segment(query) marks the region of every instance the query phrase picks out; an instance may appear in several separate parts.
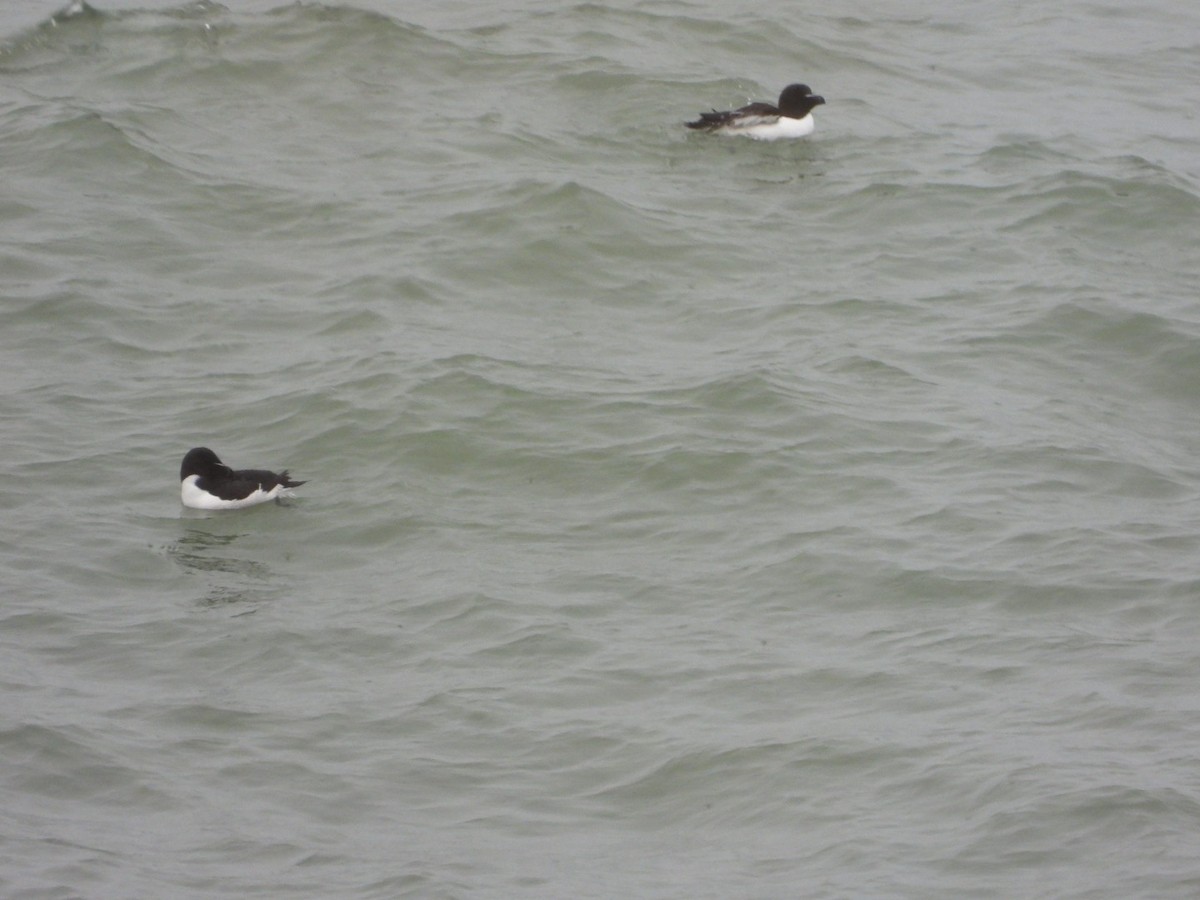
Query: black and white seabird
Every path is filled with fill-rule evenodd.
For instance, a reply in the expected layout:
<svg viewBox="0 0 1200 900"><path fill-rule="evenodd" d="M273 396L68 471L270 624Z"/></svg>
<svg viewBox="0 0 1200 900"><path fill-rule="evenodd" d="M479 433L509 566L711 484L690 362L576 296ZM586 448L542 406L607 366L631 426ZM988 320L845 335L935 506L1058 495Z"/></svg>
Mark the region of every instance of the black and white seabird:
<svg viewBox="0 0 1200 900"><path fill-rule="evenodd" d="M292 496L292 489L307 482L290 480L287 470L277 473L265 470L234 470L223 464L211 449L201 447L190 450L184 457L181 468L181 497L183 505L191 508L208 510L241 508L256 505L276 498Z"/></svg>
<svg viewBox="0 0 1200 900"><path fill-rule="evenodd" d="M759 140L770 140L805 137L814 131L812 109L825 103L824 98L813 94L810 88L803 84L791 84L782 91L777 106L761 102L756 102L732 111L714 111L701 114L698 120L685 123L688 128L729 135L743 135Z"/></svg>

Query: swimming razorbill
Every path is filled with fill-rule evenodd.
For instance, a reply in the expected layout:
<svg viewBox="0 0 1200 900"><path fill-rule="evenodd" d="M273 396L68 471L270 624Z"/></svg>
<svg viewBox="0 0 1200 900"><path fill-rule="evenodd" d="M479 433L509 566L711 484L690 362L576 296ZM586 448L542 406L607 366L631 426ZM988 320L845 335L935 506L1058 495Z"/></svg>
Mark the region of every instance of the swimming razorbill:
<svg viewBox="0 0 1200 900"><path fill-rule="evenodd" d="M756 102L732 111L714 111L701 114L698 120L685 123L688 128L727 135L741 135L760 140L770 140L805 137L814 131L813 108L826 102L824 98L813 94L810 88L803 84L791 84L782 91L777 106L761 102Z"/></svg>
<svg viewBox="0 0 1200 900"><path fill-rule="evenodd" d="M278 474L267 470L234 470L223 464L213 451L205 447L191 449L185 456L181 466L181 497L183 505L191 508L208 510L241 508L256 505L276 498L292 496L292 489L307 483L290 479L286 470Z"/></svg>

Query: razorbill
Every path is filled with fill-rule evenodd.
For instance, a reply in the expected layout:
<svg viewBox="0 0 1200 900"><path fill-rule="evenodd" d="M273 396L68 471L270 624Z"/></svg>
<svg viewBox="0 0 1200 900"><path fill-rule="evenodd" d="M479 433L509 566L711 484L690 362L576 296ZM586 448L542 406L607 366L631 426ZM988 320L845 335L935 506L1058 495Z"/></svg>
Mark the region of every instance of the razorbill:
<svg viewBox="0 0 1200 900"><path fill-rule="evenodd" d="M290 480L287 470L277 474L266 470L234 470L223 464L211 449L202 447L192 449L185 455L181 467L181 497L183 505L191 508L209 510L242 508L293 495L291 490L307 482Z"/></svg>
<svg viewBox="0 0 1200 900"><path fill-rule="evenodd" d="M732 111L714 111L701 114L698 120L685 123L688 128L729 135L742 135L761 140L805 137L814 131L812 109L825 103L824 98L813 94L810 88L803 84L791 84L782 91L777 106L761 102L756 102Z"/></svg>

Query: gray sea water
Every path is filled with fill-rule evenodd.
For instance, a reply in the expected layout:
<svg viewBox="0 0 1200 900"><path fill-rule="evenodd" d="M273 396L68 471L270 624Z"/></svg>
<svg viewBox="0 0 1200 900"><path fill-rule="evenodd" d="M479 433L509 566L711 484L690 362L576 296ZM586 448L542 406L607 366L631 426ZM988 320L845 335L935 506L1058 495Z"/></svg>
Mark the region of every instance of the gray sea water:
<svg viewBox="0 0 1200 900"><path fill-rule="evenodd" d="M820 898L1191 898L1200 895L1200 400L1200 9L1174 0L813 5L770 0L241 3L106 2L69 14L29 0L0 9L0 889L5 898L255 897ZM210 515L179 506L178 462L195 445L209 445L236 467L288 468L307 483L292 503ZM794 80L826 96L811 140L768 144L691 134L680 123L701 111L769 99Z"/></svg>

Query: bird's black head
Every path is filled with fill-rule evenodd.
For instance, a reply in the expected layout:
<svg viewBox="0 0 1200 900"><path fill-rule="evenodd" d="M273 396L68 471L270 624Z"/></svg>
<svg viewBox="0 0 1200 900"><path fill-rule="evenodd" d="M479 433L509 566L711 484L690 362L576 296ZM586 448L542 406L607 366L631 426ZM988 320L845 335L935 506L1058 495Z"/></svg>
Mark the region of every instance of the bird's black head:
<svg viewBox="0 0 1200 900"><path fill-rule="evenodd" d="M181 480L191 475L199 475L203 477L208 477L223 471L229 471L212 450L205 447L191 449L185 456L181 466Z"/></svg>
<svg viewBox="0 0 1200 900"><path fill-rule="evenodd" d="M826 102L823 97L813 94L810 87L804 84L793 84L786 87L781 93L779 101L779 108L784 114L792 117L801 118L818 105L822 105Z"/></svg>

